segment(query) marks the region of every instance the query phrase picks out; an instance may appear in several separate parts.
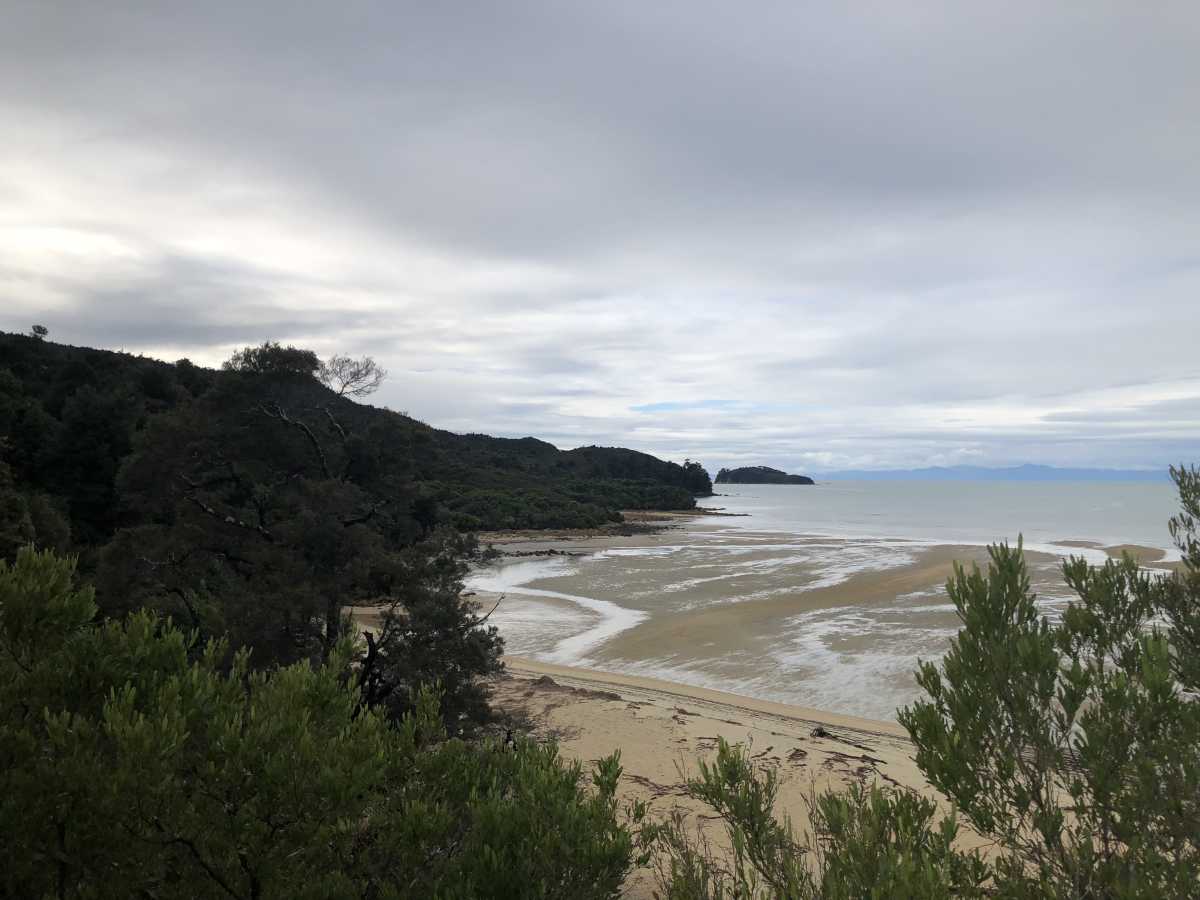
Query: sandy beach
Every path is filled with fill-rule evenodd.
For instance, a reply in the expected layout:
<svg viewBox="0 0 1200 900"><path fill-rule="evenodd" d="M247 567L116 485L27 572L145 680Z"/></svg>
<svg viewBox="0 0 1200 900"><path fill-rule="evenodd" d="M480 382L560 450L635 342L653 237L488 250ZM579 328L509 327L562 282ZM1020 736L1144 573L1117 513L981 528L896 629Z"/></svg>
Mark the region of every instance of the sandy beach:
<svg viewBox="0 0 1200 900"><path fill-rule="evenodd" d="M684 794L684 777L695 772L698 760L714 757L718 738L748 746L757 764L776 770L781 784L778 812L790 817L799 835L809 827L807 799L813 792L857 782L905 787L936 797L915 766L906 733L897 725L747 698L715 691L633 676L575 669L512 657L506 659L507 673L493 683L497 708L516 718L528 718L535 739L556 741L564 756L581 761L586 767L619 748L624 772L619 793L623 803L644 800L657 817L679 808L720 846L723 832L718 821ZM652 870L635 871L627 883L625 897L650 898L655 881Z"/></svg>

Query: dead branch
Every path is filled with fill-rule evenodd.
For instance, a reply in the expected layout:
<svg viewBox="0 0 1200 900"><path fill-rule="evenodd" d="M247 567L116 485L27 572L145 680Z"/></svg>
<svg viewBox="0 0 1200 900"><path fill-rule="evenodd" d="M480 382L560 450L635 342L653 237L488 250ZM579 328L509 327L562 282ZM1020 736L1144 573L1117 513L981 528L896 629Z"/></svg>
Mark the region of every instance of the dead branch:
<svg viewBox="0 0 1200 900"><path fill-rule="evenodd" d="M330 470L325 452L319 441L307 424L297 419L291 418L285 410L277 403L272 403L269 408L266 404L259 404L258 409L266 415L298 429L304 433L317 454L325 478L333 478Z"/></svg>

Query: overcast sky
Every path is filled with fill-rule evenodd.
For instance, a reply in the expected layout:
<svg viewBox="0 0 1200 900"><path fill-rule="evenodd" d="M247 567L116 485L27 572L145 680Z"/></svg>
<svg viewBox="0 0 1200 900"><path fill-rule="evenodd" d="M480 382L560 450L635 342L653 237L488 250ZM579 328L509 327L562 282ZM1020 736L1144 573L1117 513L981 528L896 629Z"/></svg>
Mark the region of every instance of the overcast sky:
<svg viewBox="0 0 1200 900"><path fill-rule="evenodd" d="M274 339L328 352L371 353L392 375L374 400L451 430L539 436L561 446L612 444L718 465L764 463L803 472L963 463L1144 467L1200 458L1200 10L1196 3L712 3L628 2L136 3L0 2L0 329L45 323L56 340L217 364L239 345Z"/></svg>

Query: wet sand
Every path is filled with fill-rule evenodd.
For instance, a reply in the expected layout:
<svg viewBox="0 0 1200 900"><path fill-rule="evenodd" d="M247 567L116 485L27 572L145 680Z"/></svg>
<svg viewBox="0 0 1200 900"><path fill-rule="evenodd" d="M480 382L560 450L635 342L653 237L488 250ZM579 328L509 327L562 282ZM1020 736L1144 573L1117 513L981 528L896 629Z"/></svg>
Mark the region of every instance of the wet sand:
<svg viewBox="0 0 1200 900"><path fill-rule="evenodd" d="M495 619L509 643L509 653L550 663L652 677L783 702L885 719L917 693L913 675L917 658L939 657L959 623L943 588L956 563L987 565L987 548L973 545L938 545L906 540L836 538L752 531L703 520L649 536L590 535L565 539L513 540L497 548L512 555L470 580L474 598L485 610L504 597ZM1066 592L1054 554L1026 551L1036 590L1045 589L1053 604ZM556 558L530 559L529 554L554 554Z"/></svg>

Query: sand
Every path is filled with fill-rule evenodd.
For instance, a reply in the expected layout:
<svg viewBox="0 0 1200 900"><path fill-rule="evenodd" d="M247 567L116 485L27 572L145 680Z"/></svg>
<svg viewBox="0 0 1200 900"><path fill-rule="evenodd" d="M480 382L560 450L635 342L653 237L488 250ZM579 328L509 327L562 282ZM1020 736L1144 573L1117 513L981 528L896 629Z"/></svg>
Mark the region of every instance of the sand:
<svg viewBox="0 0 1200 900"><path fill-rule="evenodd" d="M1059 546L1071 548L1090 548L1103 550L1110 558L1119 559L1128 554L1141 566L1150 566L1172 568L1172 563L1163 563L1166 556L1166 551L1160 548L1128 543L1104 546L1096 542L1076 540L1064 540L1055 542Z"/></svg>
<svg viewBox="0 0 1200 900"><path fill-rule="evenodd" d="M619 748L624 771L618 792L623 804L637 799L647 802L653 815L664 817L674 809L684 810L690 822L700 824L719 847L723 832L704 807L684 795L684 776L695 773L698 760L714 758L718 737L748 746L757 764L777 771L781 785L777 812L790 818L799 834L808 829L809 815L806 797L828 788L841 789L854 782L910 788L936 798L913 761L913 748L901 726L764 701L646 678L561 667L519 658L506 658L507 674L494 682L495 704L504 711L530 717L536 738L556 740L564 756L581 761L586 767ZM641 870L630 876L624 896L649 899L655 884L653 871ZM964 836L965 847L981 843L975 836Z"/></svg>

